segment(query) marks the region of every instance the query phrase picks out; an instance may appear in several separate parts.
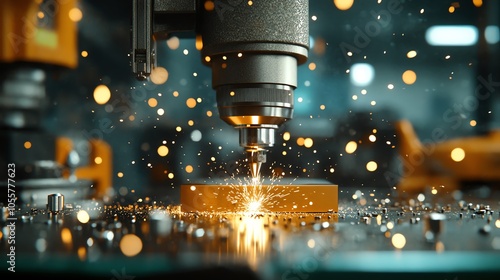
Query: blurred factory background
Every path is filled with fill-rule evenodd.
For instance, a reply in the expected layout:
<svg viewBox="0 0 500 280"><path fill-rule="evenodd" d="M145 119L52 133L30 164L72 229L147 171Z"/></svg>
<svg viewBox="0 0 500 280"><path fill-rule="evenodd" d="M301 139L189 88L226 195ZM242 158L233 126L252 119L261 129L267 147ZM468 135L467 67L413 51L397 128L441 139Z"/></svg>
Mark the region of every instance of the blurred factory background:
<svg viewBox="0 0 500 280"><path fill-rule="evenodd" d="M372 0L368 1L310 0L310 54L306 64L299 66L299 86L295 92L295 110L293 119L280 128L276 145L268 154L268 160L262 170L263 177L282 176L293 179L326 180L346 189L364 186L391 193L401 172L395 121L409 119L422 142L430 142L482 134L499 127L499 92L500 88L499 43L500 5L498 1L465 0L461 1ZM82 0L72 16L78 27L78 68L47 74L47 94L49 101L44 111L43 126L50 133L72 138L84 165L93 159L85 158L88 138L99 138L109 143L112 149L112 186L117 193L124 194L133 192L168 196L175 200L181 184L204 183L227 180L234 176L248 176L248 169L240 163L245 157L238 143L238 132L218 118L215 95L211 87L211 71L201 64L200 45L193 34L173 34L168 41L158 41L158 67L150 81L140 82L133 77L130 67L130 29L132 9L131 1L109 0ZM247 1L220 1L225 3L247 5ZM435 139L436 128L443 132L444 137Z"/></svg>

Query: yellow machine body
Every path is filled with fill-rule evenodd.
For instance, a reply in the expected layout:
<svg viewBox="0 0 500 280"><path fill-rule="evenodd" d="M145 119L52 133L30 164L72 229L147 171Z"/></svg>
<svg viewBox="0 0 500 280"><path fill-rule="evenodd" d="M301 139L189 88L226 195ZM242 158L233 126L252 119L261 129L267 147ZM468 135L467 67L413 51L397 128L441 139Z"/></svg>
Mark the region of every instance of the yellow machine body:
<svg viewBox="0 0 500 280"><path fill-rule="evenodd" d="M77 4L78 0L0 0L0 33L0 64L7 65L16 65L20 64L42 66L54 66L66 69L75 69L78 65L78 32L77 23L82 16ZM89 165L76 168L74 175L78 178L93 180L97 197L101 197L108 193L112 186L112 156L111 147L104 141L97 139L90 139L90 146ZM73 142L67 137L57 137L55 160L63 166L73 146ZM69 174L64 174L64 178L68 178Z"/></svg>
<svg viewBox="0 0 500 280"><path fill-rule="evenodd" d="M483 183L497 185L500 181L500 131L494 130L485 135L446 139L445 134L436 135L437 140L429 143L422 143L410 122L405 119L396 123L396 130L400 141L399 152L402 163L402 175L397 186L397 191L410 193L421 192L432 187L434 193L442 191L451 191L459 189L466 183Z"/></svg>
<svg viewBox="0 0 500 280"><path fill-rule="evenodd" d="M0 27L1 36L0 37L0 62L4 63L21 62L37 63L74 68L77 66L77 29L76 22L70 18L70 13L76 6L76 0L2 0L0 3L0 17L2 20Z"/></svg>

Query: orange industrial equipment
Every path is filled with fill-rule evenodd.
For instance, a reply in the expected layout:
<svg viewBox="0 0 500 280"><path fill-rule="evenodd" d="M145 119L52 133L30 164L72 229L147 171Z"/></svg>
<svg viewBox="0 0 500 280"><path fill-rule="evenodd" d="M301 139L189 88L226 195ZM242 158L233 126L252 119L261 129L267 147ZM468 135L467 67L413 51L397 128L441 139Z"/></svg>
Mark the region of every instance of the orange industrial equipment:
<svg viewBox="0 0 500 280"><path fill-rule="evenodd" d="M76 22L70 19L70 14L76 6L76 0L67 0L63 1L49 0L4 0L0 2L0 17L1 21L0 30L1 34L0 39L0 62L19 62L38 63L50 65L56 65L71 68L77 67L77 29Z"/></svg>
<svg viewBox="0 0 500 280"><path fill-rule="evenodd" d="M102 198L107 195L112 187L112 155L111 148L107 142L96 138L96 139L89 139L90 151L88 157L89 165L76 167L73 174L76 178L81 178L88 179L94 182L95 191L94 196L97 198ZM70 138L62 137L58 137L56 141L56 154L55 161L62 165L65 165L70 153L74 148L73 142ZM64 172L63 177L67 179L71 176L70 172Z"/></svg>
<svg viewBox="0 0 500 280"><path fill-rule="evenodd" d="M71 139L64 137L48 137L40 130L37 114L44 103L45 96L44 75L40 75L40 71L63 70L76 69L78 62L77 23L83 15L77 4L77 0L1 0L0 8L0 121L3 125L0 131L0 143L7 143L0 155L0 159L15 161L21 165L21 161L33 161L50 160L67 167L68 156L74 146ZM71 172L78 179L89 179L96 190L95 195L102 198L112 186L111 148L107 143L99 139L89 139L90 148L88 166L78 166ZM38 148L25 148L22 144L18 143L19 139L31 143L37 139ZM70 175L66 171L62 177L67 180ZM10 152L20 148L22 152ZM50 152L45 153L40 149L45 149ZM4 83L10 86L1 87ZM17 154L18 158L10 158ZM51 147L56 148L54 152ZM12 119L17 121L8 121Z"/></svg>
<svg viewBox="0 0 500 280"><path fill-rule="evenodd" d="M396 122L396 131L399 138L399 152L401 159L402 167L397 189L399 193L411 193L422 192L427 189L431 188L433 193L448 192L459 189L470 183L495 184L500 183L500 130L493 130L487 135L447 139L444 132L435 134L435 141L428 143L422 143L416 133L411 123L407 119Z"/></svg>

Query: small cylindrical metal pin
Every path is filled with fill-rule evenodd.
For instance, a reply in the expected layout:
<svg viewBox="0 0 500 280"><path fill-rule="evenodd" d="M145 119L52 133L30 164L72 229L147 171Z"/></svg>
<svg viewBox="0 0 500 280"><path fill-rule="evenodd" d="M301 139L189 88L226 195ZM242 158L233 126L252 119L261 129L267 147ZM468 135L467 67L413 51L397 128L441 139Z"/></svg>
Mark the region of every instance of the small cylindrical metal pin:
<svg viewBox="0 0 500 280"><path fill-rule="evenodd" d="M47 200L48 198L47 206L47 210L51 213L57 214L58 213L64 209L64 196L60 193L57 193L53 194L49 194Z"/></svg>
<svg viewBox="0 0 500 280"><path fill-rule="evenodd" d="M155 234L161 237L169 236L172 231L173 222L171 217L167 212L158 210L154 210L149 213L151 231Z"/></svg>
<svg viewBox="0 0 500 280"><path fill-rule="evenodd" d="M438 234L442 232L443 228L443 221L446 220L446 216L440 213L431 213L427 216L426 223L426 228L427 230L431 230L433 233Z"/></svg>
<svg viewBox="0 0 500 280"><path fill-rule="evenodd" d="M444 222L446 218L445 214L435 212L429 214L425 216L424 231L424 236L426 237L427 241L436 241L441 233L443 232L444 228Z"/></svg>

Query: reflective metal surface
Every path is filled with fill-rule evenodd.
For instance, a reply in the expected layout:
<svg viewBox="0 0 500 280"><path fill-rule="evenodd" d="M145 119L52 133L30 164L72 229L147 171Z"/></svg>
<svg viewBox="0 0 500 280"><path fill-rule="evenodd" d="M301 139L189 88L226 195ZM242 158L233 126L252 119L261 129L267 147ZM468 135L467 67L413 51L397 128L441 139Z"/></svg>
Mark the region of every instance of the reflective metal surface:
<svg viewBox="0 0 500 280"><path fill-rule="evenodd" d="M354 192L340 191L339 211L331 213L261 213L182 212L179 205L169 205L150 198L116 197L113 203L85 200L66 202L56 221L44 214L49 210L26 206L15 212L16 275L59 277L77 274L98 279L112 278L119 275L141 279L199 276L203 278L284 279L304 278L315 279L370 277L377 279L394 279L418 277L433 279L455 278L462 279L495 279L499 272L498 259L500 252L500 222L498 205L477 203L472 195L464 193L464 200L447 201L431 196L404 203L382 198L381 194L367 189ZM4 220L2 224L2 246L8 251L9 222ZM436 238L428 239L428 230L432 231ZM432 221L440 221L437 228Z"/></svg>

